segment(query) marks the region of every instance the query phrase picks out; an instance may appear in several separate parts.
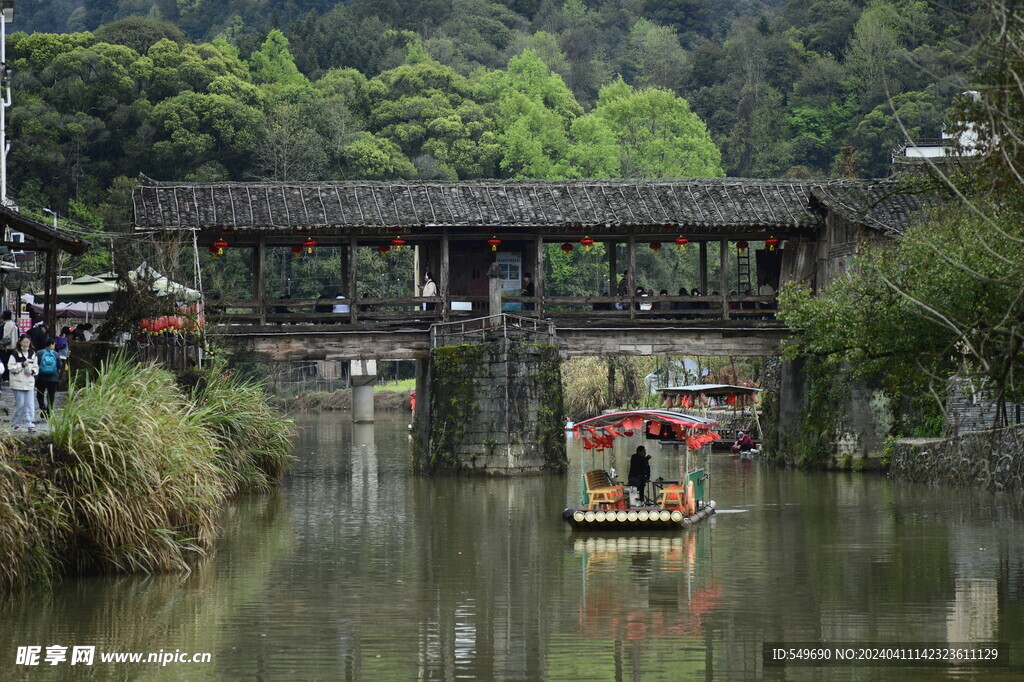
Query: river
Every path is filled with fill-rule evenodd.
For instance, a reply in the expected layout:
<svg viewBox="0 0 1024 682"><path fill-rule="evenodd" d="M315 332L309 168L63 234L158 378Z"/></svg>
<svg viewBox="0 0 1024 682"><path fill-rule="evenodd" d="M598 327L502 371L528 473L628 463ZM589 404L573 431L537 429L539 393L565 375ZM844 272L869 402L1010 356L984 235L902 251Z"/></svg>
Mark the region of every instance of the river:
<svg viewBox="0 0 1024 682"><path fill-rule="evenodd" d="M845 665L764 667L762 644L829 641L854 646L875 643L933 646L955 642L1003 642L998 654L1015 667L984 670L984 678L1018 678L1024 668L1024 513L1010 496L893 483L876 474L803 473L745 461L717 451L711 458L711 492L721 512L692 531L640 535L572 534L560 516L579 499L581 450L570 442L570 474L513 479L421 478L410 475L406 421L384 416L374 425L352 426L346 413L301 418L295 465L277 493L236 501L226 513L217 553L189 575L72 578L50 590L36 589L0 603L0 679L253 679L452 680L931 679L977 676L978 669ZM102 652L210 653L209 663L101 663ZM47 665L43 659L50 646L95 646L95 663ZM678 454L651 446L653 476L677 474ZM639 438L619 439L613 456L621 477ZM16 665L17 647L41 646L40 665Z"/></svg>

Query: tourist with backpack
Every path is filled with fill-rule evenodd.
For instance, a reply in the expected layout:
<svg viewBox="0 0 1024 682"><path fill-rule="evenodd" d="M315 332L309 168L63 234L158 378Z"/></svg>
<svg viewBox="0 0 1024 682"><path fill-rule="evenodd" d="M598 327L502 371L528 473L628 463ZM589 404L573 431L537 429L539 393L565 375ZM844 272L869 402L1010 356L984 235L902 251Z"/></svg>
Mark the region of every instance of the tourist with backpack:
<svg viewBox="0 0 1024 682"><path fill-rule="evenodd" d="M15 349L8 363L8 368L10 375L10 384L15 397L15 407L12 419L12 431L19 432L24 428L30 433L35 431L34 417L35 413L35 402L33 398L33 390L35 386L35 377L38 372L38 366L36 354L32 348L29 337L23 334L19 338Z"/></svg>
<svg viewBox="0 0 1024 682"><path fill-rule="evenodd" d="M61 366L61 361L54 339L48 339L44 348L37 353L38 369L35 385L39 408L40 419L47 419L52 412Z"/></svg>

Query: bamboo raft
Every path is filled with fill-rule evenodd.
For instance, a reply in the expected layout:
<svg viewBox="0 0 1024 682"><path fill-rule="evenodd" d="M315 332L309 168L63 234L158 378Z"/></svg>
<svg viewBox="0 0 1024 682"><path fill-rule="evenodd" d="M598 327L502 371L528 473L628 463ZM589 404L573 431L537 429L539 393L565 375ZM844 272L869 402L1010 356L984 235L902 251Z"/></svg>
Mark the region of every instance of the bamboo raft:
<svg viewBox="0 0 1024 682"><path fill-rule="evenodd" d="M658 530L684 528L689 528L705 520L715 513L716 502L712 500L701 506L693 515L687 515L683 511L654 508L637 508L625 510L588 510L567 508L563 511L562 518L575 530Z"/></svg>

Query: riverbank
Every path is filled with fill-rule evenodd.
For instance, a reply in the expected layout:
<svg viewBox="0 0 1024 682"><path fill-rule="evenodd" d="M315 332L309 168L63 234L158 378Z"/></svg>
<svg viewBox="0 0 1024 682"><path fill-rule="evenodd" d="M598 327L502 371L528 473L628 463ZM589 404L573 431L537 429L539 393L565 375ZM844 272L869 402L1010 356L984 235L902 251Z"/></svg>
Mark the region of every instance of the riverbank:
<svg viewBox="0 0 1024 682"><path fill-rule="evenodd" d="M211 550L217 531L217 518L228 496L271 489L282 477L291 459L292 423L274 412L260 388L235 378L221 366L206 369L178 382L170 372L153 366L141 366L115 358L81 387L72 390L63 406L48 422L50 433L28 438L0 436L0 593L31 584L48 582L67 574L188 571L191 563Z"/></svg>

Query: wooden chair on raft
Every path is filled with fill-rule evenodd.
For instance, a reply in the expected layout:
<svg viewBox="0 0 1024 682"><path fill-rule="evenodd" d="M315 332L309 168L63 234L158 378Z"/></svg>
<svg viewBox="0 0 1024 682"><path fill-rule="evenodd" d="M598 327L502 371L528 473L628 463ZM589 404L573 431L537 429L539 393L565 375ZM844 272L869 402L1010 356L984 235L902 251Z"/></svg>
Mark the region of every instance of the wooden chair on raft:
<svg viewBox="0 0 1024 682"><path fill-rule="evenodd" d="M603 509L626 509L626 497L622 485L613 485L606 470L591 470L584 473L589 501L588 510Z"/></svg>

